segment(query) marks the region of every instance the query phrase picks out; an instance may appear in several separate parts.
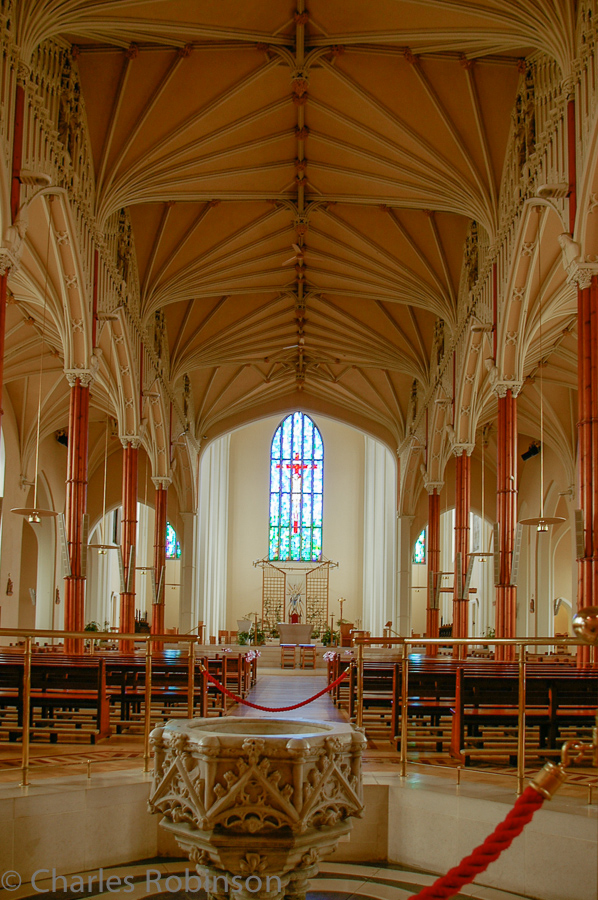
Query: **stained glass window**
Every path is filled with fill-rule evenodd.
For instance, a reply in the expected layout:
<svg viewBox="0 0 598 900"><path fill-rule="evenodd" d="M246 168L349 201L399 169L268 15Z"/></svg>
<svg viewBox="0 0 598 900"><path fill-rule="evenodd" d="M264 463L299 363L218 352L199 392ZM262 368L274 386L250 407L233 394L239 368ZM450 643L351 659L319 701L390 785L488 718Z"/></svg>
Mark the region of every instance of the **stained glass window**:
<svg viewBox="0 0 598 900"><path fill-rule="evenodd" d="M316 561L322 559L323 475L323 442L319 430L307 415L297 412L286 417L276 430L271 444L270 474L269 560Z"/></svg>
<svg viewBox="0 0 598 900"><path fill-rule="evenodd" d="M416 541L413 558L413 564L426 564L426 532L424 528Z"/></svg>
<svg viewBox="0 0 598 900"><path fill-rule="evenodd" d="M166 527L166 559L179 559L181 556L181 548L175 530L168 521Z"/></svg>

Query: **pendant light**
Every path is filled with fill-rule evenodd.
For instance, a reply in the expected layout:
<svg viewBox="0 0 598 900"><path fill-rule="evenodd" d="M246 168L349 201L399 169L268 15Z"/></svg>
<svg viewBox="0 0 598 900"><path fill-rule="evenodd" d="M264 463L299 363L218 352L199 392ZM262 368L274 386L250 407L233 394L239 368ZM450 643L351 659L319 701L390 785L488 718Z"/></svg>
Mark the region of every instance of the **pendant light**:
<svg viewBox="0 0 598 900"><path fill-rule="evenodd" d="M43 352L45 340L45 332L47 297L50 238L51 219L49 215L48 220L48 230L43 298L43 315L40 348L38 401L37 408L37 418L35 460L34 491L33 506L25 508L13 508L11 512L25 517L29 524L40 524L42 518L56 517L58 513L52 510L38 508L37 500L41 415L42 380L43 372ZM54 198L50 198L51 203Z"/></svg>
<svg viewBox="0 0 598 900"><path fill-rule="evenodd" d="M530 526L536 526L537 533L547 533L550 525L559 524L566 520L562 517L548 517L544 515L544 405L543 382L543 369L544 365L543 352L542 311L542 278L540 249L541 251L541 224L539 219L538 230L538 305L539 327L539 361L538 365L540 382L540 516L520 520L520 524ZM541 214L541 208L537 207L539 218Z"/></svg>

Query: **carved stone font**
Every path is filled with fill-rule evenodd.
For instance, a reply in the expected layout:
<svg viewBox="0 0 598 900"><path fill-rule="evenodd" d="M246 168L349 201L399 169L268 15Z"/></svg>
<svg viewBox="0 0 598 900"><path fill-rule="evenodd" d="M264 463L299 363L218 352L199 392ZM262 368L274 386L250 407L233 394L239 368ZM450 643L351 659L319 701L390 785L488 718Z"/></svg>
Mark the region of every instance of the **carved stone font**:
<svg viewBox="0 0 598 900"><path fill-rule="evenodd" d="M150 812L162 814L161 826L169 830L196 867L199 875L213 885L217 877L219 889L209 891L219 897L258 898L305 897L308 879L317 873L318 860L334 850L340 837L351 829L350 817L362 815L361 758L365 737L346 723L319 723L301 719L289 720L229 717L221 720L203 719L170 722L154 730L151 737L155 752L154 777L149 803ZM238 887L253 874L251 886Z"/></svg>

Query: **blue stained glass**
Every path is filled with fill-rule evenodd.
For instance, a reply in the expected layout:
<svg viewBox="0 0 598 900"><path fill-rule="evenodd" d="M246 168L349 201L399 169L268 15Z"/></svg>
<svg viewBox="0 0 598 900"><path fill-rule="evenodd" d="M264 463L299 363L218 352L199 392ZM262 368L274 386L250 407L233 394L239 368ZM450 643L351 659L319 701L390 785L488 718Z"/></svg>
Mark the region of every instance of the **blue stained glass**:
<svg viewBox="0 0 598 900"><path fill-rule="evenodd" d="M174 529L167 521L166 528L166 559L180 559L181 555L181 548Z"/></svg>
<svg viewBox="0 0 598 900"><path fill-rule="evenodd" d="M313 500L313 521L314 525L321 527L322 523L322 495L314 495Z"/></svg>
<svg viewBox="0 0 598 900"><path fill-rule="evenodd" d="M307 468L308 469L304 470L303 479L303 495L310 495L313 491L313 470L310 464Z"/></svg>
<svg viewBox="0 0 598 900"><path fill-rule="evenodd" d="M300 560L300 551L301 535L298 531L297 533L291 533L291 558L294 560Z"/></svg>
<svg viewBox="0 0 598 900"><path fill-rule="evenodd" d="M280 496L276 493L272 493L270 500L270 526L277 527L279 521L280 513Z"/></svg>
<svg viewBox="0 0 598 900"><path fill-rule="evenodd" d="M309 532L302 534L301 542L301 559L308 562L311 558L311 536Z"/></svg>
<svg viewBox="0 0 598 900"><path fill-rule="evenodd" d="M301 522L302 526L311 526L311 496L303 497L302 516Z"/></svg>
<svg viewBox="0 0 598 900"><path fill-rule="evenodd" d="M269 558L273 560L317 560L321 558L322 548L323 442L319 431L311 419L303 413L297 412L286 417L275 431L271 447L270 492L270 525Z"/></svg>
<svg viewBox="0 0 598 900"><path fill-rule="evenodd" d="M319 432L316 428L314 435L314 459L319 460L323 460L323 443Z"/></svg>
<svg viewBox="0 0 598 900"><path fill-rule="evenodd" d="M322 528L313 528L312 535L312 559L316 560L321 558L322 552Z"/></svg>
<svg viewBox="0 0 598 900"><path fill-rule="evenodd" d="M317 468L313 470L313 489L314 493L321 494L323 489L322 480L323 473L322 468L322 462L317 463Z"/></svg>
<svg viewBox="0 0 598 900"><path fill-rule="evenodd" d="M416 541L413 557L413 564L426 564L426 532L424 528Z"/></svg>
<svg viewBox="0 0 598 900"><path fill-rule="evenodd" d="M278 558L279 547L278 536L278 527L270 527L270 533L269 546L270 558Z"/></svg>
<svg viewBox="0 0 598 900"><path fill-rule="evenodd" d="M287 418L282 426L282 445L280 457L286 460L290 460L291 454L291 419ZM271 452L271 458L274 458L273 454Z"/></svg>

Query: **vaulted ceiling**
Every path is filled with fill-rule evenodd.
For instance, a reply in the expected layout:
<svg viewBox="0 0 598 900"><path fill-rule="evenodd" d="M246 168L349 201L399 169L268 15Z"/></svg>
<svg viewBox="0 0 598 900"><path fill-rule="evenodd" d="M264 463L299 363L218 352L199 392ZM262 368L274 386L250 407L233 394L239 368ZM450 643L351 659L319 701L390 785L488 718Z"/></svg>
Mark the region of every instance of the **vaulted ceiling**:
<svg viewBox="0 0 598 900"><path fill-rule="evenodd" d="M339 0L252 0L248 2L164 0L29 0L19 5L20 45L31 48L47 37L69 40L79 69L95 172L95 214L100 228L118 209L127 208L132 225L143 316L148 323L157 311L165 311L172 380L190 379L197 435L213 435L263 414L296 406L328 413L371 431L395 446L403 439L413 381L429 385L435 322L441 317L449 330L454 326L466 235L473 219L492 241L498 228L498 197L513 108L525 56L538 49L553 55L564 69L573 55L573 4L562 0L379 0L375 3Z"/></svg>

